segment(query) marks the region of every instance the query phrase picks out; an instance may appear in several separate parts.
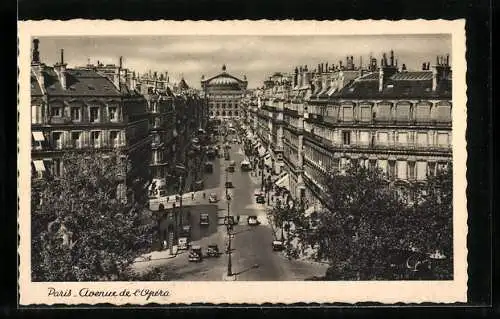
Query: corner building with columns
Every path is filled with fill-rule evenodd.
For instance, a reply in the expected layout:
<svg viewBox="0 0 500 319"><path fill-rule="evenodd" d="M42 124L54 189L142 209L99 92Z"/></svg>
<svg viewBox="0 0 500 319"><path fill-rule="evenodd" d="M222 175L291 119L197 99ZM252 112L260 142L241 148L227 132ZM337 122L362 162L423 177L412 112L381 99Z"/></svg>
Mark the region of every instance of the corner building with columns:
<svg viewBox="0 0 500 319"><path fill-rule="evenodd" d="M222 72L207 79L203 75L201 81L201 87L208 101L208 106L209 118L223 120L237 118L242 116L241 111L240 102L247 89L248 82L245 75L242 80L228 73L224 64L222 67Z"/></svg>

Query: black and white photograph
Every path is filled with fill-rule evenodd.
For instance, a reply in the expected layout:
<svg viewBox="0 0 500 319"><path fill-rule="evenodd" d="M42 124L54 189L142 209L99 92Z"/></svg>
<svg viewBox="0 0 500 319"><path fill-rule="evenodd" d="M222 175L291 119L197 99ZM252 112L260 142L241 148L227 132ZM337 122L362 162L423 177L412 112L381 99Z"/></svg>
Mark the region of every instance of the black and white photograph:
<svg viewBox="0 0 500 319"><path fill-rule="evenodd" d="M384 300L374 282L391 288L390 301L421 293L415 300L462 300L465 291L436 295L425 289L431 285L443 289L466 289L467 275L465 237L467 232L465 190L465 71L463 23L445 22L419 33L403 23L399 29L391 22L384 34L379 23L373 32L360 21L361 32L353 32L353 28L313 33L316 27L293 33L276 23L266 30L265 24L218 22L215 33L192 21L193 33L145 32L131 31L132 22L123 22L125 31L100 34L101 26L93 26L88 32L63 30L71 21L56 29L27 27L22 48L25 63L21 71L26 91L20 105L20 139L21 169L24 182L20 182L20 226L22 258L20 280L38 288L45 303L102 302L103 297L126 297L112 294L131 284L140 283L138 303L183 301L178 288L200 301L225 286L239 293L238 302L270 295L270 288L285 299L324 295L327 301L357 296L344 292L350 284L368 301Z"/></svg>

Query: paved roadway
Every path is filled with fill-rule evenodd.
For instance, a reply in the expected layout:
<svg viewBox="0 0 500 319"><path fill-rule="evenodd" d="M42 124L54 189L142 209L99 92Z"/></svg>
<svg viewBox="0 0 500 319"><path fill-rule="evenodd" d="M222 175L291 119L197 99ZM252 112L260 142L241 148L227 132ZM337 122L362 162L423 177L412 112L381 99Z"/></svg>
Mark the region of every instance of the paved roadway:
<svg viewBox="0 0 500 319"><path fill-rule="evenodd" d="M255 203L254 193L260 186L260 179L256 177L251 177L249 172L241 172L237 164L245 158L241 146L243 145L233 144L230 153L231 159L237 163L236 171L229 174L228 179L233 182L235 188L231 189L232 199L230 203L230 215L240 216L240 223L234 227L232 243L232 271L236 276L237 280L265 280L269 281L290 280L303 280L309 277L324 275L326 269L325 265L303 261L289 260L281 253L272 251L271 245L274 238L273 232L267 222L265 205ZM203 204L198 206L191 212L190 221L193 228L193 244L200 244L205 254L208 245L214 243L218 245L220 250L224 252L227 241L226 227L217 223L217 215L224 216L227 212L227 202L224 197L225 168L229 162L218 158L214 162L214 174L206 174L205 184L207 188L216 190L221 199L216 206ZM207 281L221 281L227 272L228 254L222 254L217 258L206 258L200 263L190 263L187 259L187 252L181 252L178 256L172 259L153 261L152 265L161 267L162 271L172 280ZM210 225L205 227L199 225L199 215L202 211L209 213ZM257 226L247 226L246 217L250 215L256 215L261 223Z"/></svg>

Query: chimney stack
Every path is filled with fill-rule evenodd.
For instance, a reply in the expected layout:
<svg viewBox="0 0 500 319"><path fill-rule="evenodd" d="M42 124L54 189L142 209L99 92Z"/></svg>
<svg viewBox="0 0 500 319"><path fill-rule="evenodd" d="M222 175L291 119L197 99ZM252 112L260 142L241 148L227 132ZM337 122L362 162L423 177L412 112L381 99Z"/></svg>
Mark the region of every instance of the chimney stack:
<svg viewBox="0 0 500 319"><path fill-rule="evenodd" d="M394 66L394 52L392 49L390 52L390 65L393 66Z"/></svg>
<svg viewBox="0 0 500 319"><path fill-rule="evenodd" d="M402 65L401 71L404 72L408 71L407 70L406 66L407 65L403 64Z"/></svg>
<svg viewBox="0 0 500 319"><path fill-rule="evenodd" d="M115 68L113 76L113 83L116 89L120 90L120 68Z"/></svg>
<svg viewBox="0 0 500 319"><path fill-rule="evenodd" d="M54 68L57 74L62 87L65 90L67 87L66 69L66 65L64 62L64 49L61 49L60 54L60 62L55 65L55 68Z"/></svg>
<svg viewBox="0 0 500 319"><path fill-rule="evenodd" d="M384 69L381 67L379 70L379 92L382 92L383 91L384 79Z"/></svg>
<svg viewBox="0 0 500 319"><path fill-rule="evenodd" d="M36 39L36 37L33 41L32 62L32 64L38 64L40 63L39 52L39 39Z"/></svg>
<svg viewBox="0 0 500 319"><path fill-rule="evenodd" d="M432 71L432 76L433 74L432 81L432 91L436 91L438 82L438 66L435 66Z"/></svg>

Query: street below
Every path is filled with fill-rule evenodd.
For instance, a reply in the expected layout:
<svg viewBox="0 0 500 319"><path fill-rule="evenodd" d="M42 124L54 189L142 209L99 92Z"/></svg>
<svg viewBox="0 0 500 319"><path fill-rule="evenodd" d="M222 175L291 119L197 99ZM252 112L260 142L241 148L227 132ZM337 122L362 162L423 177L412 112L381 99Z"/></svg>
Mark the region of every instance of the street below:
<svg viewBox="0 0 500 319"><path fill-rule="evenodd" d="M275 237L267 219L266 212L267 204L256 204L254 194L260 187L261 180L260 176L251 176L250 172L240 170L239 164L245 157L242 144L232 144L230 151L230 161L223 158L217 158L213 161L214 167L213 173L205 173L205 190L207 199L210 192L215 192L219 199L218 204L209 204L207 200L191 208L188 216L189 222L192 227L192 244L201 246L204 258L201 262L188 262L188 251L179 251L176 257L148 261L147 269L159 268L168 280L205 281L219 281L225 278L228 268L228 256L225 252L228 240L227 229L225 225L220 225L223 217L228 214L228 201L225 195L225 186L226 178L233 183L234 188L228 189L231 199L229 203L229 213L233 216L239 216L239 223L235 225L232 231L233 236L231 245L232 273L238 281L253 281L262 280L267 281L304 280L311 277L324 275L328 265L301 260L290 260L281 252L272 251L272 243ZM207 247L211 244L217 244L220 252L220 257L206 257ZM247 216L257 216L260 224L255 226L247 225ZM209 217L209 225L200 225L200 213L207 213ZM235 161L236 165L234 173L227 173L226 169L231 161ZM196 195L197 199L201 196L199 191Z"/></svg>

